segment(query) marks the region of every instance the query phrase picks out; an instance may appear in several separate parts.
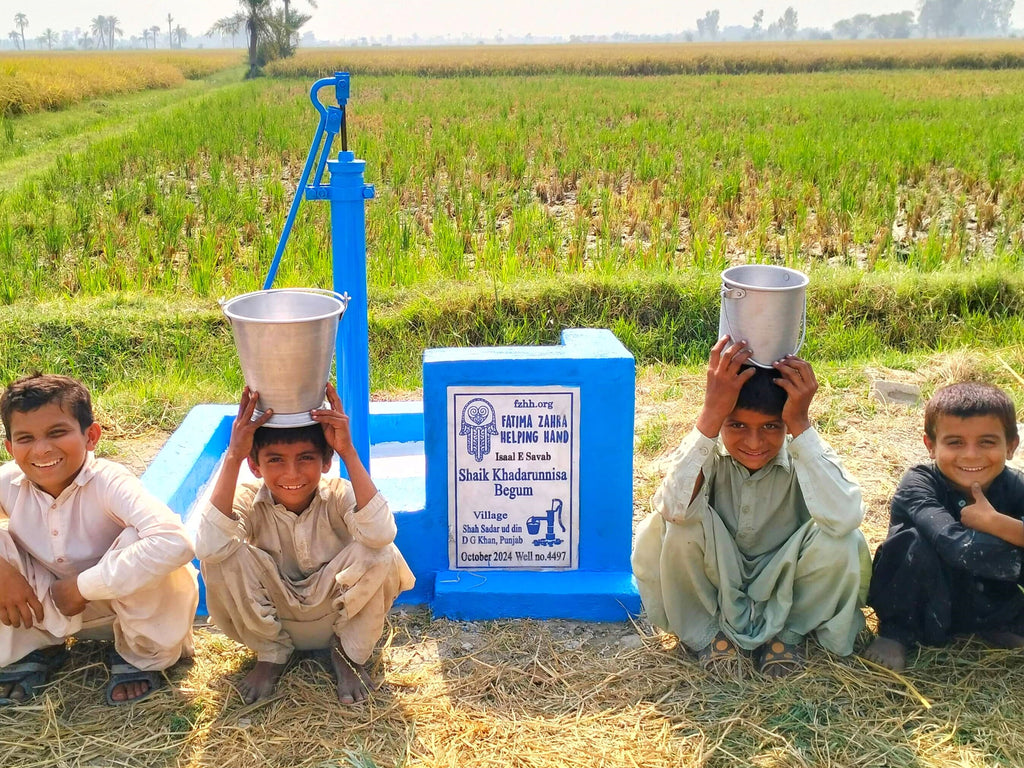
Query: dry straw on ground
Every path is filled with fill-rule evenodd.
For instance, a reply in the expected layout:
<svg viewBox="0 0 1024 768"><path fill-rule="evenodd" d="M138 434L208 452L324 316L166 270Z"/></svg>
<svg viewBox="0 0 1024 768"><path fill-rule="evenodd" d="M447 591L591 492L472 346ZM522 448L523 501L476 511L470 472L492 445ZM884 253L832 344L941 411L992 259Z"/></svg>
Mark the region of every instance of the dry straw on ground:
<svg viewBox="0 0 1024 768"><path fill-rule="evenodd" d="M871 765L980 766L999 760L1011 765L1024 748L1024 738L1016 725L1024 714L1016 694L1024 680L1016 655L970 643L927 654L903 678L879 670L856 658L836 659L813 647L807 671L787 681L770 683L752 674L740 682L714 683L665 636L643 632L640 640L631 626L522 621L475 624L428 620L423 613L397 613L375 671L384 684L365 707L343 708L332 699L329 675L309 660L287 672L274 699L246 708L232 688L248 655L209 630L200 630L197 663L171 670L171 688L134 707L113 710L100 704L105 677L98 647L84 643L73 650L72 661L36 705L0 712L0 762L6 766L301 766L431 766L581 768L597 766Z"/></svg>
<svg viewBox="0 0 1024 768"><path fill-rule="evenodd" d="M394 611L373 666L382 686L364 706L342 707L334 700L330 675L310 659L288 670L272 700L245 707L233 686L252 661L250 653L206 627L198 631L196 661L170 670L170 686L136 706L113 709L100 704L107 675L98 644L74 644L71 659L44 694L26 707L0 709L0 766L296 766L300 768L395 766L482 768L592 768L602 766L951 766L1019 765L1024 754L1024 704L1018 694L1024 682L1020 653L989 649L968 638L947 649L922 651L903 675L892 674L858 658L835 658L811 644L807 670L791 679L770 682L750 671L742 681L714 682L668 637L643 624L590 624L562 621L458 622L433 619L419 609ZM919 384L927 394L938 384L967 375L998 379L998 366L980 355L944 355L915 371L864 370L849 385L833 386L826 370L815 415L818 425L864 486L869 515L865 529L874 546L884 533L886 500L907 463L921 459L920 409L877 404L868 397L868 379L879 376ZM638 383L637 443L649 450L636 460L639 515L658 460L690 426L699 401L702 376L652 368L641 372Z"/></svg>

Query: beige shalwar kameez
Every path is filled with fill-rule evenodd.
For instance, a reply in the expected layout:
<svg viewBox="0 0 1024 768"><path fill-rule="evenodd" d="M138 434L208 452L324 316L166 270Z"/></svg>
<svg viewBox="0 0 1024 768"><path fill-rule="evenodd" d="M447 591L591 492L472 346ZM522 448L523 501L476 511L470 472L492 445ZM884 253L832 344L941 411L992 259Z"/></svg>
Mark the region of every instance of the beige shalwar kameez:
<svg viewBox="0 0 1024 768"><path fill-rule="evenodd" d="M672 632L692 651L706 647L720 630L742 649L753 650L774 638L794 644L813 632L822 646L842 656L851 653L856 636L865 623L862 610L870 575L870 554L858 526L864 516L859 486L847 477L837 456L811 428L788 441L768 465L752 473L731 457L717 440L693 430L669 458L667 475L653 499L654 511L638 527L631 560L644 606L652 623ZM704 480L696 496L693 489L702 470Z"/></svg>
<svg viewBox="0 0 1024 768"><path fill-rule="evenodd" d="M19 569L43 605L43 620L29 628L0 625L0 666L8 665L36 649L61 643L66 637L110 625L116 650L127 662L143 670L161 671L193 653L192 626L199 597L191 543L179 517L153 496L127 468L89 453L79 474L56 499L30 482L13 461L0 468L0 518L7 518L6 530L0 528L0 556ZM88 602L85 612L68 618L59 611L49 594L50 587L56 579L76 577L79 591Z"/></svg>
<svg viewBox="0 0 1024 768"><path fill-rule="evenodd" d="M203 512L195 543L206 588L209 616L230 637L256 651L258 660L282 665L296 646L292 633L333 615L333 631L346 655L355 663L365 663L382 633L386 615L398 594L414 586L414 577L393 541L397 531L393 514L379 492L364 508L358 510L351 484L342 478L322 478L316 496L304 511L298 515L275 503L263 481L240 484L232 508L239 519L233 520L210 504Z"/></svg>

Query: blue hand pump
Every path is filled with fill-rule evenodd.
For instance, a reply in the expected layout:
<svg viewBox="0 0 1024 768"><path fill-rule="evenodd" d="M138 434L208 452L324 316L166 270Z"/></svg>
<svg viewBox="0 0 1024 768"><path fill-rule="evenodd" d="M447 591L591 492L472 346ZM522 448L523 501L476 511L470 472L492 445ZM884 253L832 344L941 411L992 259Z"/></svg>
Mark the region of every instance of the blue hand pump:
<svg viewBox="0 0 1024 768"><path fill-rule="evenodd" d="M364 183L365 161L357 159L347 146L346 107L350 91L350 75L338 71L331 77L319 79L310 88L310 100L320 116L315 135L263 288L268 290L272 286L302 198L330 201L332 244L333 291L349 294L348 304L338 330L336 353L338 391L349 419L353 443L364 465L369 469L369 399L368 300L367 291L365 201L374 197L374 187ZM334 85L336 106L326 106L319 100L319 90ZM336 160L328 160L334 138L341 133L341 149ZM330 174L329 184L320 183L326 166ZM309 184L310 173L319 154L315 175Z"/></svg>

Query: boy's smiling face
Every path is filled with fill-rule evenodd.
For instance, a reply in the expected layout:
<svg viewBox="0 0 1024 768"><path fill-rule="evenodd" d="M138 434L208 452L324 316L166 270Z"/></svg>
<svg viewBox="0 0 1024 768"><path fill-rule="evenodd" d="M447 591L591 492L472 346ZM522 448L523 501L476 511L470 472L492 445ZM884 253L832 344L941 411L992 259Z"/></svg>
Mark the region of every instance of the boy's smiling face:
<svg viewBox="0 0 1024 768"><path fill-rule="evenodd" d="M19 467L30 481L55 498L72 483L84 464L88 451L95 449L101 430L96 422L83 430L75 417L65 411L58 402L51 402L28 412L13 411L10 420L11 434L4 444Z"/></svg>
<svg viewBox="0 0 1024 768"><path fill-rule="evenodd" d="M1011 458L1018 445L1018 439L1008 442L1003 422L995 415L987 414L963 418L951 415L941 415L936 419L934 440L925 435L924 440L930 456L944 477L959 491L970 496L972 483L978 483L984 492L1002 471L1007 460Z"/></svg>
<svg viewBox="0 0 1024 768"><path fill-rule="evenodd" d="M730 455L751 472L761 469L775 458L783 446L786 435L786 427L781 415L770 415L744 408L735 408L724 421L720 433L722 443Z"/></svg>
<svg viewBox="0 0 1024 768"><path fill-rule="evenodd" d="M317 491L321 475L330 469L331 459L325 461L319 449L309 439L293 443L271 443L259 449L257 461L249 460L249 466L255 476L264 480L275 502L296 514L303 512L309 505Z"/></svg>

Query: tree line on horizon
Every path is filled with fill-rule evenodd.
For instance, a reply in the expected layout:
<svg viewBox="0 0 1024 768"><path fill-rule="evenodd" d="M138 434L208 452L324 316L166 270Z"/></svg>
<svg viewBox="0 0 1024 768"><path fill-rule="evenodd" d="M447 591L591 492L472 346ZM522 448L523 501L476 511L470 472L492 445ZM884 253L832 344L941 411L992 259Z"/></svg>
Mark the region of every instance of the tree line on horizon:
<svg viewBox="0 0 1024 768"><path fill-rule="evenodd" d="M815 39L833 38L837 39L935 37L1003 36L1010 33L1010 19L1016 0L919 0L916 20L914 11L910 10L874 15L862 13L834 22L831 33L813 29ZM793 40L799 32L797 11L789 5L779 19L764 27L764 9L754 13L751 26L743 35L745 40ZM720 13L718 9L712 9L696 20L697 38L704 40L717 40L720 35L719 25Z"/></svg>
<svg viewBox="0 0 1024 768"><path fill-rule="evenodd" d="M691 41L695 40L743 39L748 40L843 39L935 37L1005 36L1011 34L1010 19L1016 0L918 0L917 14L910 10L875 15L860 13L834 22L831 31L814 28L800 30L796 8L789 6L779 18L765 26L763 8L755 13L750 27L720 27L720 10L713 9L696 19L696 32L665 35L632 35L620 32L609 36L569 36L570 43L597 40L625 41L650 39ZM232 48L238 35L243 35L249 53L250 75L256 74L268 61L292 55L298 44L298 32L311 16L290 10L291 0L282 0L282 7L275 7L272 0L239 0L240 11L217 20L201 38L230 39ZM117 38L124 38L124 32L116 16L97 15L86 30L80 27L58 33L49 27L34 40L47 49L114 49ZM153 24L127 40L127 47L157 48L163 39L162 26ZM27 50L29 41L24 32L30 21L25 13L19 12L14 15L15 28L7 35L16 50ZM183 47L190 35L182 25L173 26L173 16L167 13L167 48ZM307 0L312 8L317 8L315 0Z"/></svg>
<svg viewBox="0 0 1024 768"><path fill-rule="evenodd" d="M211 38L217 35L231 38L233 48L236 36L244 35L249 53L250 68L247 76L255 76L266 63L274 59L293 55L298 43L299 30L312 16L291 10L292 0L282 0L282 7L275 6L272 0L238 0L240 10L234 14L217 20L203 36ZM66 30L59 34L49 27L36 40L50 51L56 46L66 49L114 49L116 40L124 35L119 18L113 15L99 15L93 18L88 29L77 27L72 31ZM16 50L28 50L28 42L24 32L30 21L25 13L19 12L14 15L15 29L8 36ZM138 48L140 39L145 48L157 48L162 36L162 26L154 25L142 30L141 36L131 35L129 47ZM182 48L190 34L181 24L174 26L172 13L167 13L167 48ZM316 7L316 0L307 0L311 7Z"/></svg>

